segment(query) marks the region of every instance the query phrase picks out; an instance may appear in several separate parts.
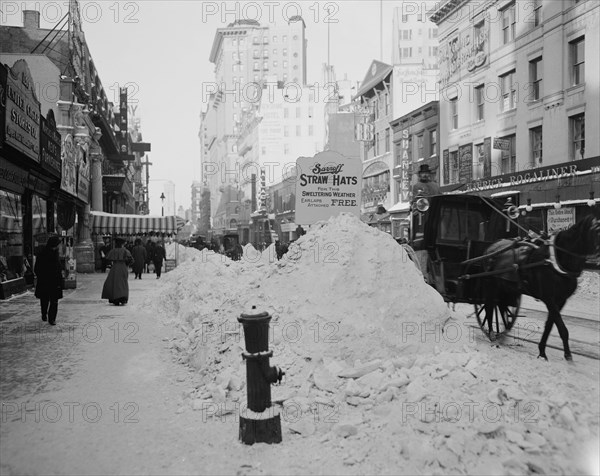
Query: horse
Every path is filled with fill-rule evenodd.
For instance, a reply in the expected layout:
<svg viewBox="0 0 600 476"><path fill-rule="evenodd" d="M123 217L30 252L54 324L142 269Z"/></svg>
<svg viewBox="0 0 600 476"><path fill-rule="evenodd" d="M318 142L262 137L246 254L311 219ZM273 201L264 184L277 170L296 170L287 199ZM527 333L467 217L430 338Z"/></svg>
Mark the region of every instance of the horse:
<svg viewBox="0 0 600 476"><path fill-rule="evenodd" d="M486 270L493 271L504 270L489 277L484 287L485 317L484 322L488 323L489 332L492 336L492 317L495 304L502 309L518 300L522 293L531 296L543 302L547 306L548 314L542 336L538 345L539 357L547 361L546 348L547 339L555 323L563 344L564 356L567 361L571 361L572 357L569 345L569 333L561 315L561 311L567 300L577 289L577 279L582 273L587 256L600 252L600 206L594 206L591 213L569 228L550 236L548 240L537 240L531 241L502 239L489 246L484 254L494 253L494 257L488 260Z"/></svg>

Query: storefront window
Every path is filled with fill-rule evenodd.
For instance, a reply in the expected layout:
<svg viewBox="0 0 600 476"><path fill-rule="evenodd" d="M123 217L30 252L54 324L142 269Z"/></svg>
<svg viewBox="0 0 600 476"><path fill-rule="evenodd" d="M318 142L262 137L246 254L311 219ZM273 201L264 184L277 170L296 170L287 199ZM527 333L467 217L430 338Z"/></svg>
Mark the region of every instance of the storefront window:
<svg viewBox="0 0 600 476"><path fill-rule="evenodd" d="M17 278L23 276L24 269L23 228L22 203L21 196L5 191L0 191L0 281L5 281Z"/></svg>

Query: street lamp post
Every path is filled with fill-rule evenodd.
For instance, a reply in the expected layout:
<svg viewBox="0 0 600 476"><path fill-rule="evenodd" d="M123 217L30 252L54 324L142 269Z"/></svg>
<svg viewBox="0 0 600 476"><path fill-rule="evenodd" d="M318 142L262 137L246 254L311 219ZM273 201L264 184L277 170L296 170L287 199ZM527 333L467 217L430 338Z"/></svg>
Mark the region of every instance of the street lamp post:
<svg viewBox="0 0 600 476"><path fill-rule="evenodd" d="M162 206L161 211L161 216L164 216L164 201L166 197L165 198L164 192L162 192L160 197Z"/></svg>

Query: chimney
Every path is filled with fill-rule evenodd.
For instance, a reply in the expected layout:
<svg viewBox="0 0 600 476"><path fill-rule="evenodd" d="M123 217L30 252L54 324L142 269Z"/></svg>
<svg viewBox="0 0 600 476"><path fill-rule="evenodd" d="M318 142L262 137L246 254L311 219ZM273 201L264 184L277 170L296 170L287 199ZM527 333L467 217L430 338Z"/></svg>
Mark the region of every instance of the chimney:
<svg viewBox="0 0 600 476"><path fill-rule="evenodd" d="M23 23L25 29L40 29L40 12L33 10L23 10Z"/></svg>

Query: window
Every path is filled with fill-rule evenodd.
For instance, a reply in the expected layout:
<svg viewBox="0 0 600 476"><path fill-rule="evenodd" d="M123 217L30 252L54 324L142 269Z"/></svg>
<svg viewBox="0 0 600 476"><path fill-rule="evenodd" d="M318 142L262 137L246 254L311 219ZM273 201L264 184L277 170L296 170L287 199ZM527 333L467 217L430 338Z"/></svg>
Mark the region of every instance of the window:
<svg viewBox="0 0 600 476"><path fill-rule="evenodd" d="M385 132L385 152L390 152L390 128L387 128Z"/></svg>
<svg viewBox="0 0 600 476"><path fill-rule="evenodd" d="M264 36L266 37L263 37L263 44L266 45L269 43L268 37Z"/></svg>
<svg viewBox="0 0 600 476"><path fill-rule="evenodd" d="M312 118L314 114L314 108L311 106L309 106L308 110L308 114L309 118ZM314 96L314 93L313 94ZM314 98L313 99L314 101Z"/></svg>
<svg viewBox="0 0 600 476"><path fill-rule="evenodd" d="M259 38L257 37L253 37L253 44L256 45L260 44Z"/></svg>
<svg viewBox="0 0 600 476"><path fill-rule="evenodd" d="M473 40L476 53L477 52L482 51L484 46L485 40L485 20L484 20L474 25Z"/></svg>
<svg viewBox="0 0 600 476"><path fill-rule="evenodd" d="M260 58L260 54L258 49L255 49L253 52L253 57L256 58Z"/></svg>
<svg viewBox="0 0 600 476"><path fill-rule="evenodd" d="M282 54L284 55L282 56L287 56L287 50L288 49L284 48Z"/></svg>
<svg viewBox="0 0 600 476"><path fill-rule="evenodd" d="M301 127L300 125L296 125L296 135L297 137L301 136Z"/></svg>
<svg viewBox="0 0 600 476"><path fill-rule="evenodd" d="M530 129L530 139L531 149L530 166L535 167L542 163L542 126L541 126Z"/></svg>
<svg viewBox="0 0 600 476"><path fill-rule="evenodd" d="M275 59L273 62L273 66L275 69L278 65L278 63Z"/></svg>
<svg viewBox="0 0 600 476"><path fill-rule="evenodd" d="M516 22L515 3L513 3L501 11L502 17L503 43L506 44L514 40L515 36Z"/></svg>
<svg viewBox="0 0 600 476"><path fill-rule="evenodd" d="M289 116L289 111L287 107L285 107L283 113L284 113L283 116L284 118L288 118Z"/></svg>
<svg viewBox="0 0 600 476"><path fill-rule="evenodd" d="M458 98L454 98L450 100L450 129L453 130L458 129Z"/></svg>
<svg viewBox="0 0 600 476"><path fill-rule="evenodd" d="M402 34L402 39L404 40L408 40L412 39L412 30L401 30Z"/></svg>
<svg viewBox="0 0 600 476"><path fill-rule="evenodd" d="M570 135L571 141L570 152L571 160L579 160L584 158L585 142L585 115L582 113L569 118L570 126Z"/></svg>
<svg viewBox="0 0 600 476"><path fill-rule="evenodd" d="M289 128L288 126L284 126L284 137L288 137L289 135Z"/></svg>
<svg viewBox="0 0 600 476"><path fill-rule="evenodd" d="M476 121L480 121L484 120L484 84L475 87L475 96L476 114L475 112Z"/></svg>
<svg viewBox="0 0 600 476"><path fill-rule="evenodd" d="M314 134L314 129L313 125L309 125L308 128L308 134L309 136L313 136Z"/></svg>
<svg viewBox="0 0 600 476"><path fill-rule="evenodd" d="M290 144L286 143L284 145L284 154L288 155L290 151L289 149L289 145Z"/></svg>
<svg viewBox="0 0 600 476"><path fill-rule="evenodd" d="M516 92L514 80L515 80L515 71L513 70L500 77L501 87L502 92L501 111L507 111L516 108Z"/></svg>
<svg viewBox="0 0 600 476"><path fill-rule="evenodd" d="M458 183L459 179L459 170L458 155L458 151L451 151L449 155L449 177L450 183Z"/></svg>
<svg viewBox="0 0 600 476"><path fill-rule="evenodd" d="M530 99L534 101L539 100L541 97L542 71L542 58L540 57L529 62L530 84L531 92Z"/></svg>
<svg viewBox="0 0 600 476"><path fill-rule="evenodd" d="M283 61L283 67L286 68L288 67L288 63L287 61Z"/></svg>
<svg viewBox="0 0 600 476"><path fill-rule="evenodd" d="M424 138L422 133L417 136L417 156L418 160L420 160L424 158Z"/></svg>
<svg viewBox="0 0 600 476"><path fill-rule="evenodd" d="M379 133L378 131L375 135L375 149L374 153L376 157L377 155L378 157L380 148L379 145Z"/></svg>
<svg viewBox="0 0 600 476"><path fill-rule="evenodd" d="M436 156L437 154L437 130L434 129L429 131L430 139L430 146L431 156Z"/></svg>
<svg viewBox="0 0 600 476"><path fill-rule="evenodd" d="M258 71L260 70L259 63L254 61L253 66L254 71Z"/></svg>
<svg viewBox="0 0 600 476"><path fill-rule="evenodd" d="M268 70L269 69L268 64L268 62L266 61L264 62L263 63L263 68L264 70Z"/></svg>
<svg viewBox="0 0 600 476"><path fill-rule="evenodd" d="M301 109L300 107L296 107L296 118L301 118Z"/></svg>
<svg viewBox="0 0 600 476"><path fill-rule="evenodd" d="M284 43L287 42L287 35L283 35L282 40Z"/></svg>
<svg viewBox="0 0 600 476"><path fill-rule="evenodd" d="M585 80L585 44L584 37L582 37L570 43L571 56L572 72L572 85L582 84Z"/></svg>
<svg viewBox="0 0 600 476"><path fill-rule="evenodd" d="M277 37L275 34L272 38L273 43L276 43L277 41Z"/></svg>
<svg viewBox="0 0 600 476"><path fill-rule="evenodd" d="M514 173L516 170L516 134L508 136L502 138L508 141L509 145L507 150L501 150L501 174Z"/></svg>
<svg viewBox="0 0 600 476"><path fill-rule="evenodd" d="M277 55L277 49L273 49L272 53L274 56Z"/></svg>

